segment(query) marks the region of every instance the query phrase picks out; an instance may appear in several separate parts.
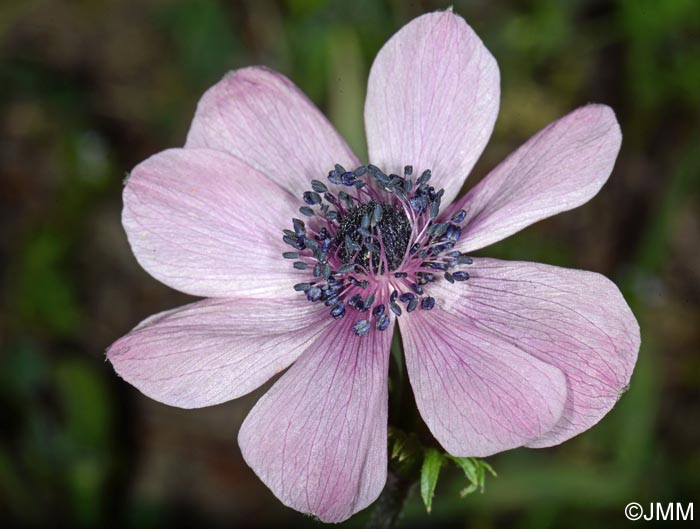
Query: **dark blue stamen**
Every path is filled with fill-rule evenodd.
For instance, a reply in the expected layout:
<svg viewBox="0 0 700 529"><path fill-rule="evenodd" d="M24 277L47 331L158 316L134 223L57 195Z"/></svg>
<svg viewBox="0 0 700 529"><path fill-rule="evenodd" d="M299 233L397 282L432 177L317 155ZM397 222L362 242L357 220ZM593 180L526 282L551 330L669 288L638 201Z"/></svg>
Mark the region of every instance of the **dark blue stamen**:
<svg viewBox="0 0 700 529"><path fill-rule="evenodd" d="M405 303L409 302L415 298L415 297L412 293L408 292L404 293L403 293L399 296L399 300Z"/></svg>
<svg viewBox="0 0 700 529"><path fill-rule="evenodd" d="M302 236L306 234L305 225L305 223L299 219L293 218L295 219L292 219L294 230L295 237L296 236Z"/></svg>
<svg viewBox="0 0 700 529"><path fill-rule="evenodd" d="M446 231L445 236L448 240L455 242L458 240L461 235L461 229L458 225L450 224Z"/></svg>
<svg viewBox="0 0 700 529"><path fill-rule="evenodd" d="M380 331L387 330L391 323L391 313L400 316L404 310L410 313L418 308L431 311L436 303L435 298L424 294L427 285L438 278L432 271L442 271L446 281L452 282L469 280L469 274L462 270L447 272L457 265L472 264L472 259L457 251L452 251L462 234L461 224L466 218L465 208L452 213L447 222L437 222L444 190L429 185L431 170L425 170L413 181L413 165L403 165L403 175L385 173L374 165L361 166L351 172L337 164L328 174L328 181L333 184L361 189L369 184L370 193L360 192L354 197L342 189L333 194L324 182L312 179L310 189L302 193L303 205L298 209L304 217L319 216L307 227L301 219L293 219L293 230L283 230L283 240L294 251L283 252L283 258L295 260L292 265L299 270L309 270L309 279L314 274L317 282L299 283L294 286L295 290L304 292L310 302L320 301L330 308L330 315L337 320L344 317L348 306L371 316L353 323L355 335L364 336L373 328ZM345 289L351 285L358 289L367 289L376 276L384 276L390 273L398 280L408 279L409 291L400 293L394 289L387 298L377 299L372 287L364 301L361 293L344 294ZM414 274L402 271L404 258L423 268ZM422 235L408 248L416 227ZM417 217L418 226L411 225ZM406 207L414 210L407 214Z"/></svg>
<svg viewBox="0 0 700 529"><path fill-rule="evenodd" d="M327 280L330 278L332 271L331 267L329 263L325 263L323 268L322 275L325 280Z"/></svg>
<svg viewBox="0 0 700 529"><path fill-rule="evenodd" d="M348 305L351 307L357 309L355 310L360 310L363 306L362 297L358 294L354 294L348 301Z"/></svg>
<svg viewBox="0 0 700 529"><path fill-rule="evenodd" d="M350 263L343 265L338 269L338 273L345 274L343 273L348 273L353 271L355 267L355 263Z"/></svg>
<svg viewBox="0 0 700 529"><path fill-rule="evenodd" d="M390 319L386 314L382 314L377 318L376 325L375 325L377 330L382 331L386 330L388 327L390 323Z"/></svg>
<svg viewBox="0 0 700 529"><path fill-rule="evenodd" d="M322 294L322 290L318 287L316 286L312 286L306 293L307 297L310 301L315 302L319 300Z"/></svg>
<svg viewBox="0 0 700 529"><path fill-rule="evenodd" d="M341 180L343 185L350 187L354 185L356 180L355 174L351 172L346 172L341 175Z"/></svg>
<svg viewBox="0 0 700 529"><path fill-rule="evenodd" d="M434 238L438 238L442 236L447 230L449 226L449 223L438 223L440 224L435 224L431 226L431 227L428 231L429 235Z"/></svg>
<svg viewBox="0 0 700 529"><path fill-rule="evenodd" d="M333 295L326 300L324 304L329 307L332 306L336 305L339 301L340 299L338 295Z"/></svg>
<svg viewBox="0 0 700 529"><path fill-rule="evenodd" d="M382 217L383 213L383 209L381 205L380 204L376 204L372 212L372 224L373 226L377 225L380 221Z"/></svg>
<svg viewBox="0 0 700 529"><path fill-rule="evenodd" d="M287 244L299 250L301 250L305 249L305 247L303 237L295 238L297 237L291 237L287 235L283 236L283 241Z"/></svg>
<svg viewBox="0 0 700 529"><path fill-rule="evenodd" d="M466 216L466 211L463 209L461 209L455 213L450 217L453 222L460 223L464 220Z"/></svg>
<svg viewBox="0 0 700 529"><path fill-rule="evenodd" d="M420 186L426 183L430 180L431 176L431 171L427 168L421 175L416 182L416 185Z"/></svg>
<svg viewBox="0 0 700 529"><path fill-rule="evenodd" d="M305 203L311 206L321 204L322 200L319 194L311 191L307 191L303 193L302 197Z"/></svg>
<svg viewBox="0 0 700 529"><path fill-rule="evenodd" d="M328 190L327 186L322 182L318 180L311 180L311 186L313 190L319 193L326 193Z"/></svg>
<svg viewBox="0 0 700 529"><path fill-rule="evenodd" d="M439 200L435 200L431 205L430 214L431 219L435 219L438 215L440 206Z"/></svg>
<svg viewBox="0 0 700 529"><path fill-rule="evenodd" d="M353 327L354 332L358 336L363 336L367 334L371 328L371 325L369 321L365 319L362 319L355 323Z"/></svg>
<svg viewBox="0 0 700 529"><path fill-rule="evenodd" d="M361 228L362 228L366 230L370 227L370 218L369 213L365 212L362 216L361 221Z"/></svg>
<svg viewBox="0 0 700 529"><path fill-rule="evenodd" d="M332 308L330 312L331 316L336 320L341 318L344 317L345 313L345 307L343 303L340 303Z"/></svg>
<svg viewBox="0 0 700 529"><path fill-rule="evenodd" d="M329 171L328 177L327 177L330 182L334 184L338 185L342 184L342 179L340 174L338 174L335 170L330 172Z"/></svg>
<svg viewBox="0 0 700 529"><path fill-rule="evenodd" d="M429 262L425 262L420 266L427 268L439 270L447 270L447 266L445 263L430 261Z"/></svg>

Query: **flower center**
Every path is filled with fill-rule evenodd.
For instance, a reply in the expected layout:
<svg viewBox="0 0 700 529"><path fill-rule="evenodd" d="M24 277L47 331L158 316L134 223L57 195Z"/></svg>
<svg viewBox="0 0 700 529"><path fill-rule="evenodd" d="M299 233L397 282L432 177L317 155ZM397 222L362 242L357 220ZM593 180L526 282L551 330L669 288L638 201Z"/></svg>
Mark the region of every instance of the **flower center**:
<svg viewBox="0 0 700 529"><path fill-rule="evenodd" d="M359 205L348 210L339 220L339 226L337 240L349 243L340 245L339 257L345 263L355 262L363 268L385 271L392 271L398 269L404 259L411 233L411 224L404 210L395 208L389 203L379 203L371 199L368 203ZM367 248L365 244L369 237L371 243L377 241L382 251L371 251L372 247ZM360 246L360 252L356 255L352 250Z"/></svg>
<svg viewBox="0 0 700 529"><path fill-rule="evenodd" d="M309 301L325 303L333 319L343 319L350 309L357 314L353 330L358 336L366 335L373 327L382 332L389 327L391 317L399 317L405 311L434 309L436 300L427 293L429 283L443 280L451 283L468 280L469 273L458 268L472 263L471 258L453 249L461 234L461 224L466 216L465 210L459 210L448 219L441 219L439 213L443 190L436 191L429 183L431 172L426 170L413 182L413 166L405 166L403 176L386 174L373 165L362 166L350 172L337 164L328 175L329 182L340 189L336 192L320 180L311 180L311 190L302 193L305 205L298 210L306 219L292 218L292 229L284 230L283 241L294 249L283 254L284 258L293 260L293 267L305 276L306 281L294 285L295 290L304 293Z"/></svg>

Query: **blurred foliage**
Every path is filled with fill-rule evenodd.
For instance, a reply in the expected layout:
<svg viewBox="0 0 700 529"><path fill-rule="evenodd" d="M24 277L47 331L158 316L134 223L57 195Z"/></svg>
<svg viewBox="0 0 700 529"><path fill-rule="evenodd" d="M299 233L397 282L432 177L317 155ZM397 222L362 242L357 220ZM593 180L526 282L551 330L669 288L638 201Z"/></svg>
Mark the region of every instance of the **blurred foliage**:
<svg viewBox="0 0 700 529"><path fill-rule="evenodd" d="M623 149L612 177L597 198L578 210L549 219L483 252L501 258L538 261L598 271L617 281L639 319L644 342L631 387L614 410L597 427L562 446L545 450L515 450L490 459L500 476L489 480L487 493L459 498L465 475L453 465L445 467L428 516L418 493L412 495L403 524L407 527L618 527L627 501L692 501L700 488L700 423L697 419L700 381L700 148L700 3L695 0L592 0L462 1L340 0L170 1L162 0L53 1L21 0L0 3L0 419L0 526L131 527L318 525L281 506L241 461L234 435L254 397L196 413L175 410L153 403L117 379L102 356L107 345L148 315L189 299L158 284L137 267L120 228L120 188L124 173L150 154L183 142L198 96L229 69L263 63L287 74L323 109L360 156L366 156L362 117L367 72L379 47L405 22L421 13L451 5L468 20L498 60L502 78L501 112L493 137L469 185L547 122L588 101L606 102L616 110L624 133ZM365 512L344 525L361 526Z"/></svg>

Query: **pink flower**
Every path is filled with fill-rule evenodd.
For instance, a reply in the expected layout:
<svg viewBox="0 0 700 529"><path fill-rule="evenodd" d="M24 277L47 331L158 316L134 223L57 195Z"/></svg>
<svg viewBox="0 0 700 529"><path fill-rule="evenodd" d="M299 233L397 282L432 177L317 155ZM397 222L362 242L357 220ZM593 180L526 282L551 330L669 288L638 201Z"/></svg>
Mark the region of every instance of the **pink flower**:
<svg viewBox="0 0 700 529"><path fill-rule="evenodd" d="M462 197L452 202L490 137L499 106L499 73L496 61L462 18L448 11L423 15L402 28L379 52L369 77L365 116L371 165L364 167L317 108L286 78L270 69L255 67L234 71L205 93L198 106L185 147L160 152L134 168L124 191L123 223L137 260L152 276L177 290L208 298L149 318L111 346L107 355L119 374L148 396L170 405L190 408L212 405L242 396L292 365L251 410L240 431L239 442L245 460L284 504L330 522L342 521L372 503L384 487L387 469L387 380L391 337L398 322L404 344L407 369L419 411L437 440L454 456L485 456L520 446L545 447L558 444L593 426L612 408L631 376L640 343L638 323L615 285L599 274L538 264L469 257L469 253L504 238L541 219L581 205L595 195L610 175L622 140L613 110L603 105L587 105L546 126Z"/></svg>

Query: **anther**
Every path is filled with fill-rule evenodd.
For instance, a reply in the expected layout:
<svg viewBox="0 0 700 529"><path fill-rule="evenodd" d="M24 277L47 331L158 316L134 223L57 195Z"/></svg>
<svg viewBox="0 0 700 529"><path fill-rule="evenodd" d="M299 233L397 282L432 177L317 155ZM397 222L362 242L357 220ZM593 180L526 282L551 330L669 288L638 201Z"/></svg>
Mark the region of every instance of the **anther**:
<svg viewBox="0 0 700 529"><path fill-rule="evenodd" d="M367 334L371 328L371 325L369 321L365 319L362 319L355 323L353 327L354 332L358 336L363 336Z"/></svg>

